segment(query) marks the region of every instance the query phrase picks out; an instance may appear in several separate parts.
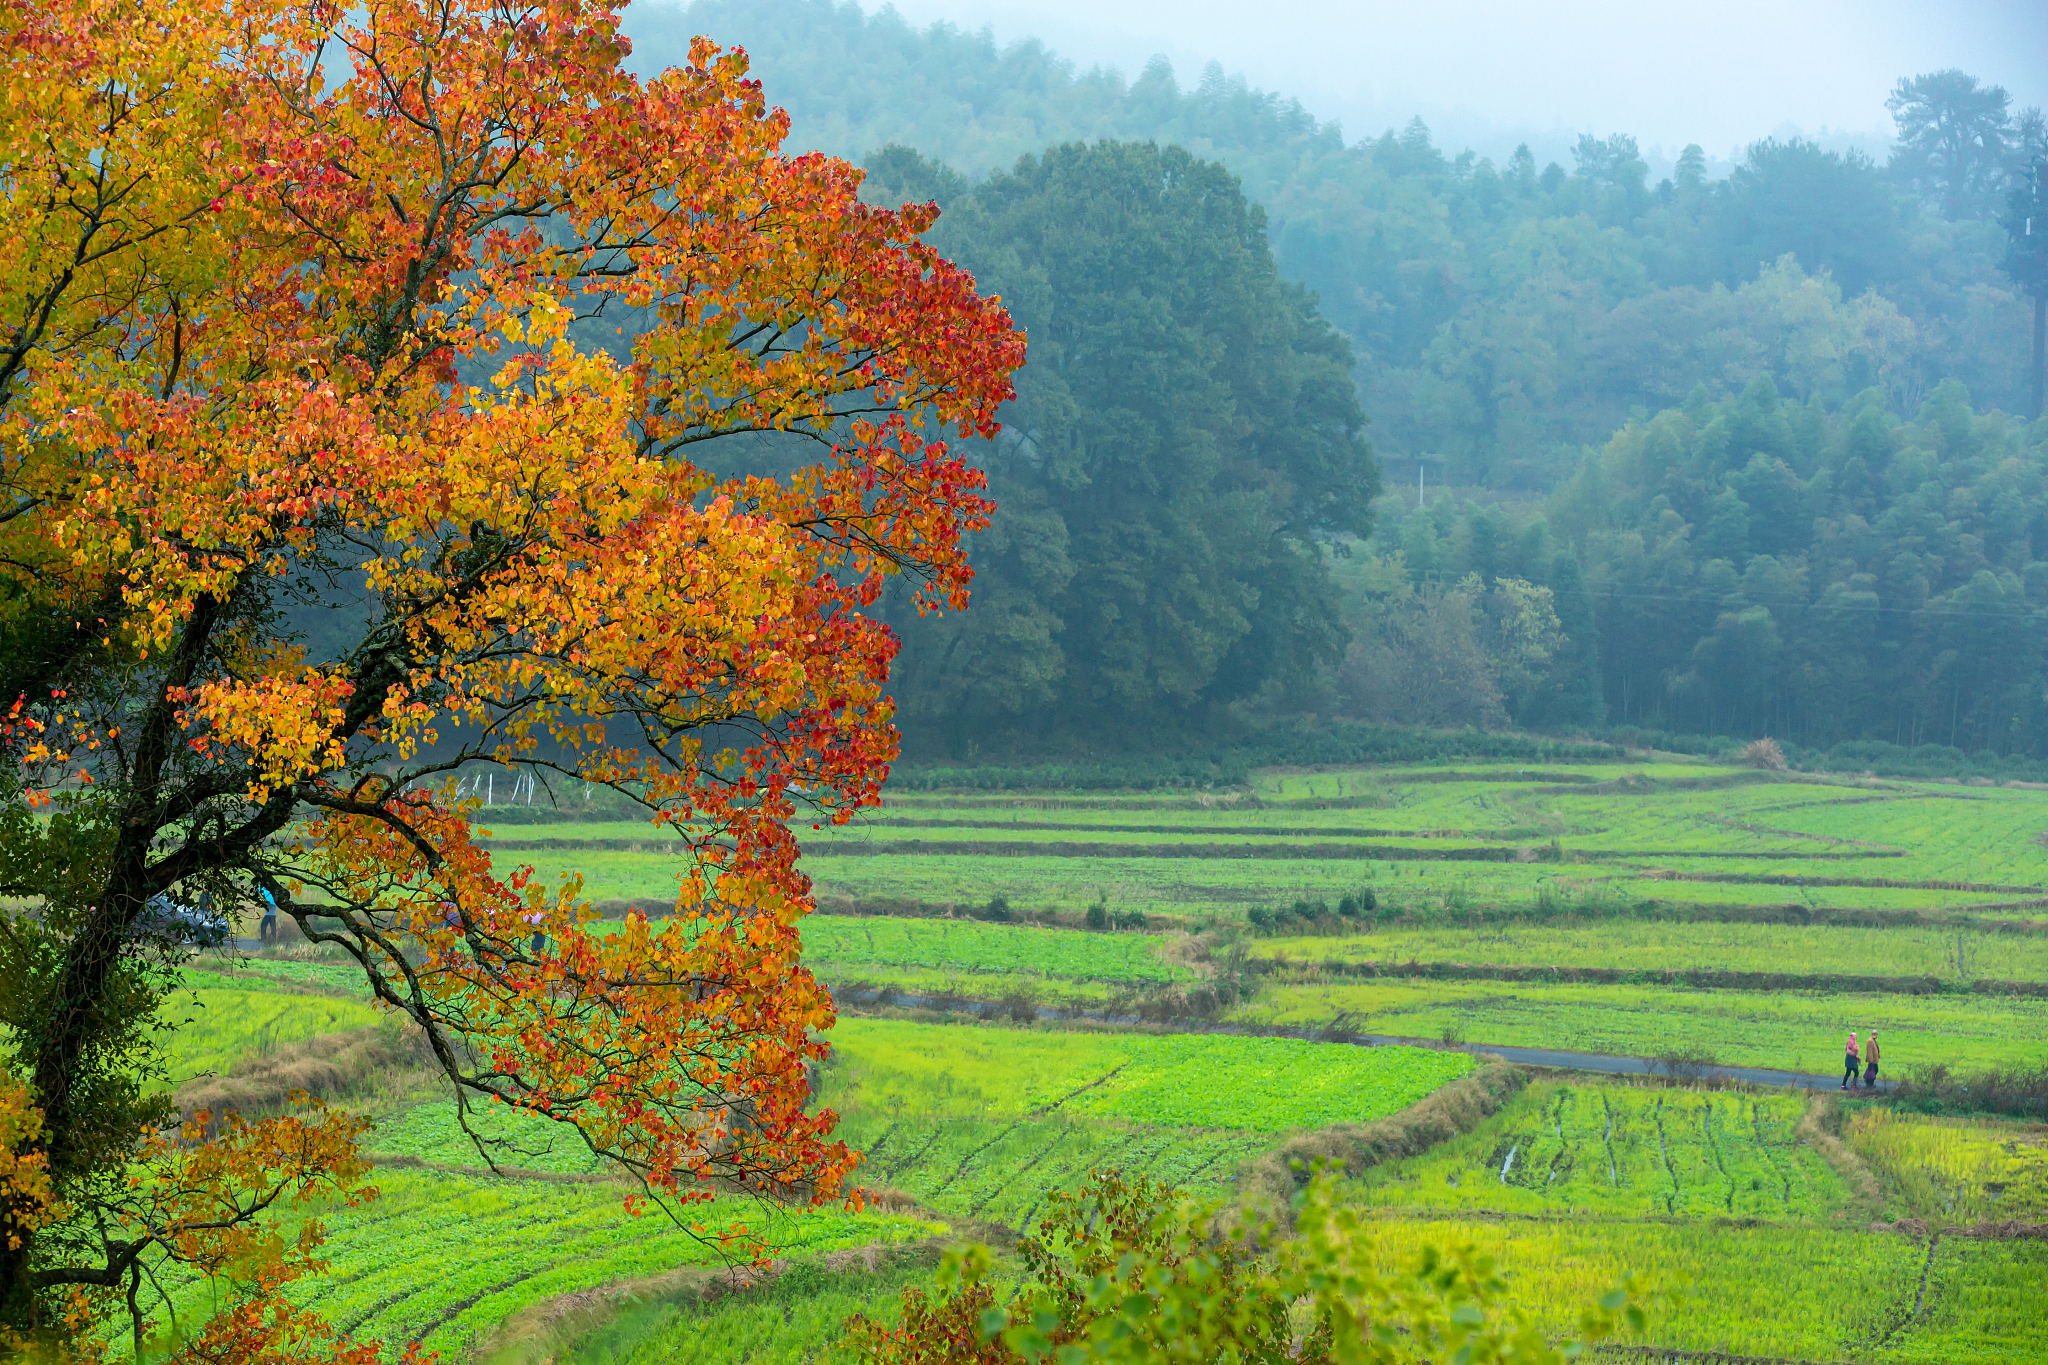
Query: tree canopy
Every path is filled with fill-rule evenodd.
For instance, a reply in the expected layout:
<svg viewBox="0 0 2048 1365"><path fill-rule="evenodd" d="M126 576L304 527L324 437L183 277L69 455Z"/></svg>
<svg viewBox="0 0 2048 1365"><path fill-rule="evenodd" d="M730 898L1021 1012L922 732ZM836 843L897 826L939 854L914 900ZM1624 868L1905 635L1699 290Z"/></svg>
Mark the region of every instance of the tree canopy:
<svg viewBox="0 0 2048 1365"><path fill-rule="evenodd" d="M1228 172L1176 148L1109 142L1059 146L964 190L941 169L899 148L877 158L867 196L885 203L936 192L953 195L931 239L1000 295L1032 340L1002 438L977 452L1005 514L974 548L981 605L972 615L921 625L899 615L907 644L900 696L927 735L1003 717L1065 727L1151 723L1300 679L1340 655L1344 644L1322 551L1331 536L1364 534L1380 484L1351 378L1351 349L1301 289L1278 279L1260 215Z"/></svg>
<svg viewBox="0 0 2048 1365"><path fill-rule="evenodd" d="M188 951L262 897L357 964L375 997L420 1030L464 1113L495 1103L568 1126L674 1212L722 1187L799 1200L840 1200L855 1158L805 1102L831 1000L798 963L797 921L812 906L789 827L873 804L897 742L884 686L897 641L871 610L892 577L928 612L966 604L965 536L986 523L984 479L946 440L992 438L1024 345L1002 309L920 239L932 213L861 205L849 163L779 151L787 130L738 55L700 39L680 66L643 81L624 73L615 3L393 2L358 8L62 0L0 19L5 296L0 296L0 655L8 666L0 837L5 1075L0 1077L0 1328L60 1345L134 1305L144 1275L166 1260L229 1277L235 1293L177 1349L194 1360L312 1359L336 1348L278 1292L316 1262L318 1224L282 1243L268 1220L328 1193L363 1198L354 1120L320 1110L245 1124L189 1114L181 1137L151 1077L155 1009ZM454 778L478 762L613 787L687 842L677 917L599 933L577 891L493 868ZM805 441L808 458L782 477L713 475L702 452L765 431Z"/></svg>
<svg viewBox="0 0 2048 1365"><path fill-rule="evenodd" d="M1470 574L1489 584L1520 576L1550 586L1561 608L1585 593L1590 611L1562 628L1579 647L1597 650L1597 694L1609 721L1687 733L1770 734L1820 748L1867 740L2048 756L2048 676L2040 645L2048 625L2048 431L2001 415L1977 416L1960 385L1940 386L1909 423L1899 421L1872 390L1832 414L1761 379L1719 403L1702 394L1621 430L1545 503L1513 507L1461 504L1449 495L1386 520L1358 562L1379 568L1355 588L1367 601L1399 598L1402 583ZM1549 723L1534 694L1512 714L1523 723Z"/></svg>
<svg viewBox="0 0 2048 1365"><path fill-rule="evenodd" d="M687 6L637 5L628 18L638 60L655 69L699 32L717 32L783 71L795 139L859 160L901 143L972 179L1073 140L1158 141L1224 166L1264 210L1277 271L1314 292L1323 315L1353 343L1361 399L1391 480L1412 483L1419 463L1433 480L1539 497L1573 473L1583 446L1604 442L1635 410L1679 404L1698 383L1725 397L1763 373L1804 399L1812 382L1832 405L1877 384L1902 417L1945 379L1957 379L1982 406L2026 410L2029 300L1999 268L2006 239L1992 219L2002 200L1973 192L1954 217L1908 155L1892 164L1799 139L1766 140L1740 154L1733 174L1712 177L1705 152L1690 146L1660 175L1625 129L1586 138L1548 166L1525 146L1504 156L1438 146L1421 120L1380 133L1322 122L1285 96L1252 88L1217 65L1179 76L1161 59L1130 75L1078 68L1033 40L1000 46L992 36L942 24L919 30L890 9L814 0L765 6L750 0L696 0ZM1754 315L1737 297L1789 257L1871 323L1885 350L1870 372L1808 377L1779 369L1770 338L1790 319ZM2010 114L1980 148L2009 167L2028 124Z"/></svg>

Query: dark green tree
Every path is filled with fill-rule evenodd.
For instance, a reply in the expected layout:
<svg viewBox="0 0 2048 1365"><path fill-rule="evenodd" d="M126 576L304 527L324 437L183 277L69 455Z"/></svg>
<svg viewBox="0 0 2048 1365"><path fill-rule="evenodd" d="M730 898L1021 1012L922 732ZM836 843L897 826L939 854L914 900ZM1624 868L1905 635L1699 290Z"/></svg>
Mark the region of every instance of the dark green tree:
<svg viewBox="0 0 2048 1365"><path fill-rule="evenodd" d="M1280 281L1266 239L1264 217L1225 170L1174 147L1108 142L1057 147L957 197L932 238L1002 298L1031 341L1003 438L980 452L1004 512L975 548L977 611L939 622L899 621L905 640L899 701L923 729L964 745L995 721L1028 727L1034 737L1185 715L1298 682L1342 655L1345 639L1324 559L1329 536L1367 533L1380 482L1351 377L1352 351L1303 290ZM908 154L892 150L877 161L878 178L926 193Z"/></svg>
<svg viewBox="0 0 2048 1365"><path fill-rule="evenodd" d="M1600 644L1595 605L1576 554L1568 550L1557 554L1549 576L1555 609L1567 642L1557 652L1542 710L1534 723L1559 727L1600 725L1606 714L1601 689Z"/></svg>
<svg viewBox="0 0 2048 1365"><path fill-rule="evenodd" d="M1877 281L1896 278L1905 267L1905 205L1874 162L1856 151L1840 154L1795 137L1784 141L1769 139L1750 145L1743 163L1730 175L1715 223L1725 279L1752 278L1760 267L1790 252L1808 271L1828 270L1847 295L1856 295Z"/></svg>
<svg viewBox="0 0 2048 1365"><path fill-rule="evenodd" d="M1951 220L1983 216L1995 210L1996 195L2006 175L2010 96L2003 87L1985 85L1959 69L1951 68L1900 80L1885 103L1895 119L1898 141L1892 164L1894 172Z"/></svg>

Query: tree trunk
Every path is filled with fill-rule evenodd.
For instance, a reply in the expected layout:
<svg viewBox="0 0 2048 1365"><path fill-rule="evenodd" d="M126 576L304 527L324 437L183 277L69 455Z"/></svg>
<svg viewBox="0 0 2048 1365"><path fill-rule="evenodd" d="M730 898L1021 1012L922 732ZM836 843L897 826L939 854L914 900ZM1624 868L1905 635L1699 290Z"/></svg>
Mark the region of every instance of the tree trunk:
<svg viewBox="0 0 2048 1365"><path fill-rule="evenodd" d="M2048 291L2035 294L2032 345L2032 380L2030 420L2037 421L2042 418L2044 405L2044 380L2048 380L2048 372L2044 372L2044 362L2048 362L2048 357L2044 357L2044 347L2048 347Z"/></svg>

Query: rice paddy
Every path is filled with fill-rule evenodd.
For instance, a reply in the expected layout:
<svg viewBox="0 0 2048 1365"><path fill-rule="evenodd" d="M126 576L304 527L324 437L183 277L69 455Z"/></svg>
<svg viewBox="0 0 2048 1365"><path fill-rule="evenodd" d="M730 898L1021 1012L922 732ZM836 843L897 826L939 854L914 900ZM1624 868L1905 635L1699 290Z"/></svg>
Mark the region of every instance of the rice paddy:
<svg viewBox="0 0 2048 1365"><path fill-rule="evenodd" d="M1047 1195L1109 1165L1221 1198L1283 1145L1388 1120L1471 1071L1466 1053L1094 1024L945 1022L887 1007L903 997L969 997L1027 1022L1050 1006L1333 1036L1358 1033L1832 1073L1845 1029L1883 1031L1886 1076L2048 1062L2048 998L2024 993L2048 973L2048 793L2013 787L1793 777L1665 758L1629 764L1464 764L1263 775L1239 792L909 792L849 828L805 834L806 865L828 910L803 924L806 963L842 994L816 1102L835 1111L887 1213L797 1212L762 1223L796 1268L758 1291L630 1304L528 1359L492 1335L496 1324L561 1294L709 1264L701 1245L666 1223L626 1218L617 1186L569 1134L486 1112L504 1177L492 1175L439 1096L381 1115L371 1137L390 1197L376 1210L334 1219L336 1273L308 1292L346 1328L509 1364L816 1359L851 1309L883 1310L918 1272L898 1249L974 1235L1003 1243L1035 1227ZM1500 1259L1522 1307L1557 1330L1625 1273L1687 1296L1655 1319L1647 1340L1659 1348L1814 1361L2011 1365L2047 1359L2048 1243L1997 1231L2048 1221L2048 1129L1905 1113L1862 1097L1836 1117L1805 1092L1626 1083L1584 1074L1538 1073L1503 1106L1414 1153L1351 1168L1344 1196L1369 1210L1377 1254L1390 1266L1433 1246L1469 1243ZM374 1019L340 965L272 958L194 983L237 1027L204 1024L183 1067L232 1067L250 1021L304 1014L279 1042ZM676 854L642 827L590 822L502 827L500 861L583 876L593 898L658 906L675 894ZM406 1279L389 1268L411 1227L405 1251L433 1273ZM1091 906L1116 929L1080 927Z"/></svg>
<svg viewBox="0 0 2048 1365"><path fill-rule="evenodd" d="M1089 794L904 793L850 825L804 833L805 854L823 900L976 904L998 895L1024 911L1075 911L1099 899L1139 913L1234 919L1255 905L1304 897L1334 900L1367 887L1406 912L1440 911L1446 899L1487 909L1534 901L1546 892L1728 910L1794 906L1811 910L2026 917L2029 901L2048 901L2048 853L2032 837L2048 827L2048 794L2030 789L1777 774L1684 761L1518 768L1502 763L1265 776L1240 793ZM669 844L642 824L584 822L499 828L503 853L548 875L580 871L593 898L662 901L675 896L677 865Z"/></svg>

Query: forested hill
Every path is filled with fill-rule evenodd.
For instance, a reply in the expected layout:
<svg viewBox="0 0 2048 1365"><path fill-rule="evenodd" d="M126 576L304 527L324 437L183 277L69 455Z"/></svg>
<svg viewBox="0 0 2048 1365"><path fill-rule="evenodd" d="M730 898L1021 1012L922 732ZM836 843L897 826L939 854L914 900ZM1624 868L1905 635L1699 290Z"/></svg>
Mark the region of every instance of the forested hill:
<svg viewBox="0 0 2048 1365"><path fill-rule="evenodd" d="M1683 732L1777 736L1822 749L1862 740L2048 757L2048 699L2042 674L2048 637L2048 425L1974 413L1960 384L1939 386L1910 422L1889 415L1873 393L1836 411L1785 396L1766 377L1717 402L1702 390L1686 403L1625 427L1544 505L1458 505L1449 497L1385 518L1349 570L1361 629L1338 679L1359 714L1387 720L1484 723L1489 684L1516 721L1646 724ZM1539 641L1544 657L1530 670L1496 644L1508 586L1525 580L1549 589L1569 644ZM1429 715L1382 682L1407 670L1460 679L1432 695ZM1460 612L1477 618L1478 632L1460 631Z"/></svg>
<svg viewBox="0 0 2048 1365"><path fill-rule="evenodd" d="M1728 394L1769 373L1785 395L1837 405L1873 386L1904 416L1945 378L1960 381L1980 409L2025 410L2030 308L1998 266L2006 243L1986 181L1962 168L1955 194L1930 181L1918 192L1872 160L1799 143L1760 142L1728 181L1707 182L1696 148L1656 186L1629 135L1582 139L1569 168L1517 156L1502 164L1434 145L1421 124L1353 141L1291 100L1250 89L1213 66L1188 90L1162 62L1128 80L1113 71L1078 71L1035 42L998 49L989 38L944 27L916 31L888 9L872 15L828 0L699 0L686 8L639 5L628 15L637 64L648 70L680 60L695 33L749 48L771 99L791 111L794 142L862 159L890 143L908 145L973 177L1059 142L1104 138L1157 140L1223 163L1264 208L1278 272L1313 289L1323 314L1355 343L1361 399L1391 479L1412 484L1421 461L1432 484L1547 493L1631 415L1681 403L1698 383Z"/></svg>

